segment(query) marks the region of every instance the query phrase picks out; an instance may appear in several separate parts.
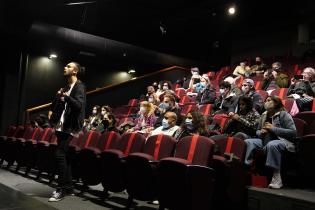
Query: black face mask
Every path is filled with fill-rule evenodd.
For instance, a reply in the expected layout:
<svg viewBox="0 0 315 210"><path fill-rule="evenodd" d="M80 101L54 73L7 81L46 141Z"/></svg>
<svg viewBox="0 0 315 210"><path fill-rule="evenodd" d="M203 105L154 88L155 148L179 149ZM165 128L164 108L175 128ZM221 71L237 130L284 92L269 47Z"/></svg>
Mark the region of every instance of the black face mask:
<svg viewBox="0 0 315 210"><path fill-rule="evenodd" d="M102 122L104 126L104 128L108 128L109 126L109 121L107 120L103 120L103 122Z"/></svg>
<svg viewBox="0 0 315 210"><path fill-rule="evenodd" d="M256 61L257 66L258 65L261 65L262 62L260 61Z"/></svg>

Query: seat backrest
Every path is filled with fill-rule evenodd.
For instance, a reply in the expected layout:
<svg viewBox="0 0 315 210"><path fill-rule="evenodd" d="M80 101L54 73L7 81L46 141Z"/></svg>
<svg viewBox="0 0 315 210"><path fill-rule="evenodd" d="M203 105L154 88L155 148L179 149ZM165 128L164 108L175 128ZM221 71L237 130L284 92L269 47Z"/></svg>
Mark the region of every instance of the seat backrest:
<svg viewBox="0 0 315 210"><path fill-rule="evenodd" d="M113 131L109 131L111 132L105 132L100 136L99 141L98 148L102 151L104 151L108 149L113 149L117 148L118 141L120 140L121 136L117 133Z"/></svg>
<svg viewBox="0 0 315 210"><path fill-rule="evenodd" d="M86 142L85 140L83 148L92 147L97 147L97 146L99 142L98 142L100 137L100 133L95 131L90 131L85 135L86 139Z"/></svg>
<svg viewBox="0 0 315 210"><path fill-rule="evenodd" d="M6 130L4 134L4 136L13 137L17 128L16 126L10 125Z"/></svg>
<svg viewBox="0 0 315 210"><path fill-rule="evenodd" d="M80 131L79 136L74 136L70 142L69 145L71 146L75 146L84 145L85 139L85 135L82 131L81 133ZM52 144L53 142L53 140L57 140L57 138L54 134L53 136L54 136L51 141Z"/></svg>
<svg viewBox="0 0 315 210"><path fill-rule="evenodd" d="M268 92L267 92L263 90L256 90L257 93L260 94L264 102L266 100L268 96Z"/></svg>
<svg viewBox="0 0 315 210"><path fill-rule="evenodd" d="M288 93L288 88L282 88L272 91L270 95L273 96L277 96L281 99L285 99L286 97L287 91Z"/></svg>
<svg viewBox="0 0 315 210"><path fill-rule="evenodd" d="M159 160L163 158L170 157L171 157L175 147L175 142L176 142L174 138L168 135L160 134L158 135L150 136L147 140L145 144L142 152L150 155L154 157L154 160Z"/></svg>
<svg viewBox="0 0 315 210"><path fill-rule="evenodd" d="M297 132L297 137L302 137L304 135L307 124L304 120L294 117L293 120L295 124Z"/></svg>
<svg viewBox="0 0 315 210"><path fill-rule="evenodd" d="M214 141L206 137L197 135L192 135L194 136L188 136L181 139L178 142L175 149L175 155L173 155L177 158L180 158L188 160L191 164L196 165L208 166L209 162L212 158L213 153L213 149Z"/></svg>
<svg viewBox="0 0 315 210"><path fill-rule="evenodd" d="M208 116L206 115L210 115L213 107L213 104L203 104L205 105L201 105L199 108L199 110L202 114Z"/></svg>
<svg viewBox="0 0 315 210"><path fill-rule="evenodd" d="M130 154L129 153L137 152L141 152L145 142L145 138L143 135L133 132L135 133L126 133L122 135L120 141L118 141L117 148L118 149L123 152L126 156Z"/></svg>
<svg viewBox="0 0 315 210"><path fill-rule="evenodd" d="M34 132L34 130L31 126L27 126L24 131L24 133L22 137L22 138L27 139L32 139L33 134ZM36 130L35 135L37 132Z"/></svg>
<svg viewBox="0 0 315 210"><path fill-rule="evenodd" d="M315 125L315 112L310 111L306 111L304 112L300 112L295 115L295 118L298 118L304 120L307 124L307 126L305 130L305 135L310 134L315 132L315 128L311 127L314 125Z"/></svg>
<svg viewBox="0 0 315 210"><path fill-rule="evenodd" d="M133 107L138 106L138 100L136 99L130 99L128 103L128 106L132 106Z"/></svg>
<svg viewBox="0 0 315 210"><path fill-rule="evenodd" d="M45 131L41 128L35 128L33 131L33 133L31 139L33 140L40 141L43 134L43 131Z"/></svg>
<svg viewBox="0 0 315 210"><path fill-rule="evenodd" d="M53 134L53 129L51 128L45 128L43 131L41 136L40 137L40 141L43 141L50 142L51 138Z"/></svg>
<svg viewBox="0 0 315 210"><path fill-rule="evenodd" d="M190 100L189 96L183 95L185 96L181 96L179 103L178 101L179 104L183 104L183 105L190 102Z"/></svg>
<svg viewBox="0 0 315 210"><path fill-rule="evenodd" d="M282 99L282 104L283 102L284 107L288 113L289 112L290 112L292 108L295 101L294 99Z"/></svg>
<svg viewBox="0 0 315 210"><path fill-rule="evenodd" d="M185 96L186 94L186 93L185 89L181 88L177 88L179 89L175 89L175 94L179 97Z"/></svg>
<svg viewBox="0 0 315 210"><path fill-rule="evenodd" d="M232 137L227 137L224 135L221 136L214 139L214 140L217 146L218 144L220 154L222 155L225 153L232 153L238 157L238 159L239 157L242 163L244 159L246 151L246 143L242 140L238 138Z"/></svg>
<svg viewBox="0 0 315 210"><path fill-rule="evenodd" d="M182 116L186 116L187 114L188 113L193 110L196 110L196 106L192 104L186 104L188 105L184 105L182 108L181 113Z"/></svg>

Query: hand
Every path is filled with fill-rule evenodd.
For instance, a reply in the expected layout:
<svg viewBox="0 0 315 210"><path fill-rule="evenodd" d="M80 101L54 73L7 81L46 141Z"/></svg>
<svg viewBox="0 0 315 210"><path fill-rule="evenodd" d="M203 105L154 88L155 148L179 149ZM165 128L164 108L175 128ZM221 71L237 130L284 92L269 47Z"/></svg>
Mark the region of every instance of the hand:
<svg viewBox="0 0 315 210"><path fill-rule="evenodd" d="M263 76L264 78L268 78L268 72L266 72L268 71L264 72Z"/></svg>
<svg viewBox="0 0 315 210"><path fill-rule="evenodd" d="M305 93L302 95L304 98L313 98L310 96Z"/></svg>
<svg viewBox="0 0 315 210"><path fill-rule="evenodd" d="M235 114L229 117L234 120L239 120L240 118L241 117L237 114Z"/></svg>
<svg viewBox="0 0 315 210"><path fill-rule="evenodd" d="M296 81L294 77L292 78L291 79L291 85L295 85Z"/></svg>
<svg viewBox="0 0 315 210"><path fill-rule="evenodd" d="M260 134L263 135L267 134L268 132L268 130L267 130L263 128L262 130L261 128Z"/></svg>
<svg viewBox="0 0 315 210"><path fill-rule="evenodd" d="M272 74L274 78L276 78L278 73L276 71L272 71Z"/></svg>
<svg viewBox="0 0 315 210"><path fill-rule="evenodd" d="M230 112L229 112L228 115L230 117L231 117L236 113Z"/></svg>
<svg viewBox="0 0 315 210"><path fill-rule="evenodd" d="M267 122L266 122L263 128L264 129L269 130L273 128L273 125L271 123Z"/></svg>
<svg viewBox="0 0 315 210"><path fill-rule="evenodd" d="M126 130L125 134L126 133L132 133L133 131L132 127L131 129Z"/></svg>

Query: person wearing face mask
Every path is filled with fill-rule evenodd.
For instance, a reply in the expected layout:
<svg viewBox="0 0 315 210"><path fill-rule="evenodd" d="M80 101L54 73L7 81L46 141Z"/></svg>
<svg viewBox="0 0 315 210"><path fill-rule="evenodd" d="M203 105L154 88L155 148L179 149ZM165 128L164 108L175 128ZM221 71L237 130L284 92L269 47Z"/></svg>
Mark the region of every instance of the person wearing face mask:
<svg viewBox="0 0 315 210"><path fill-rule="evenodd" d="M102 133L107 129L108 125L108 116L113 113L111 113L111 108L109 106L105 105L103 107L102 105L101 112L101 123L99 123L99 124L94 130ZM114 118L114 120L116 124L116 120Z"/></svg>
<svg viewBox="0 0 315 210"><path fill-rule="evenodd" d="M92 115L86 120L85 121L83 125L84 131L86 131L95 130L101 122L102 118L101 113L101 107L99 105L95 105L92 110Z"/></svg>
<svg viewBox="0 0 315 210"><path fill-rule="evenodd" d="M186 89L188 88L192 88L192 86L200 82L200 77L201 77L199 73L199 69L197 67L193 67L192 69L191 67L191 78L186 81L188 82L189 80L188 87L187 84L184 84L184 88Z"/></svg>
<svg viewBox="0 0 315 210"><path fill-rule="evenodd" d="M172 136L174 136L175 133L179 127L179 126L176 125L177 117L176 113L172 112L166 112L162 121L162 125L153 130L150 134L150 136L161 134Z"/></svg>
<svg viewBox="0 0 315 210"><path fill-rule="evenodd" d="M222 81L227 82L231 84L231 92L238 96L240 96L242 93L240 89L236 84L237 83L235 83L238 78L234 78L236 77L232 75L229 75L223 78L225 79Z"/></svg>
<svg viewBox="0 0 315 210"><path fill-rule="evenodd" d="M115 124L116 126L116 121L115 116L111 113L109 113L105 115L102 121L102 129L98 130L102 133L104 132L108 132L113 131L118 133L120 131L116 128Z"/></svg>
<svg viewBox="0 0 315 210"><path fill-rule="evenodd" d="M265 71L266 69L267 71L268 66L265 64L261 58L262 57L256 57L255 60L255 65L251 66L250 68L252 73L255 73L257 75L263 75Z"/></svg>
<svg viewBox="0 0 315 210"><path fill-rule="evenodd" d="M166 94L163 99L163 102L159 104L160 105L156 108L155 112L158 117L154 125L155 129L156 128L162 125L162 121L166 112L172 112L176 113L177 117L177 121L176 123L178 126L181 122L180 109L176 104L174 96L169 94Z"/></svg>
<svg viewBox="0 0 315 210"><path fill-rule="evenodd" d="M211 85L210 80L206 80L206 78L203 84L202 83L202 88L198 93L196 99L196 101L198 105L209 104L213 104L216 98L216 93L215 88ZM202 79L201 81L203 82Z"/></svg>
<svg viewBox="0 0 315 210"><path fill-rule="evenodd" d="M147 93L143 99L155 105L156 105L160 102L159 98L155 92L155 90L153 86L148 86L147 89Z"/></svg>
<svg viewBox="0 0 315 210"><path fill-rule="evenodd" d="M270 96L266 99L265 106L266 111L262 115L257 129L256 134L258 138L250 139L245 140L247 147L245 159L245 164L250 165L252 162L252 156L253 150L258 148L263 149L267 156L266 162L266 166L273 168L273 176L269 187L278 189L283 186L280 172L281 166L281 152L285 150L291 152L295 152L295 146L293 142L297 134L296 128L293 120L291 115L284 109L281 99L275 96Z"/></svg>
<svg viewBox="0 0 315 210"><path fill-rule="evenodd" d="M251 97L245 96L240 96L238 103L238 110L236 113L232 112L231 111L228 115L230 119L225 127L223 131L223 133L243 139L252 138L250 137L255 137L256 133L256 131L260 118L260 116L258 112L254 109L253 108L253 102Z"/></svg>
<svg viewBox="0 0 315 210"><path fill-rule="evenodd" d="M289 85L289 77L287 74L286 75L282 69L282 64L279 62L275 62L272 64L272 68L267 70L264 74L264 78L262 82L262 89L265 90L269 90L281 88L287 88Z"/></svg>
<svg viewBox="0 0 315 210"><path fill-rule="evenodd" d="M154 113L154 105L150 103L147 101L142 101L140 104L140 106L139 117L135 119L136 124L135 125L133 128L129 129L126 131L127 133L134 132L138 132L146 134L150 133L153 129L154 124L156 120L156 117Z"/></svg>
<svg viewBox="0 0 315 210"><path fill-rule="evenodd" d="M260 113L263 111L263 99L261 95L256 92L255 91L255 85L253 80L251 79L245 79L242 84L241 91L243 96L246 96L251 98L253 102L253 108Z"/></svg>
<svg viewBox="0 0 315 210"><path fill-rule="evenodd" d="M203 74L200 78L200 82L195 84L192 84L191 82L191 86L188 88L190 88L194 91L192 92L188 92L187 95L191 96L195 95L197 96L199 92L203 91L209 84L210 86L210 81L208 76L207 74Z"/></svg>
<svg viewBox="0 0 315 210"><path fill-rule="evenodd" d="M220 86L219 92L220 90L220 96L215 100L213 108L214 114L227 114L231 112L235 112L236 107L238 102L238 98L231 90L231 84L227 82L224 81L220 83L219 88Z"/></svg>
<svg viewBox="0 0 315 210"><path fill-rule="evenodd" d="M180 127L176 132L174 138L178 141L184 137L187 136L196 135L200 135L204 136L209 137L209 131L207 126L205 117L198 111L190 111L186 116L182 123Z"/></svg>

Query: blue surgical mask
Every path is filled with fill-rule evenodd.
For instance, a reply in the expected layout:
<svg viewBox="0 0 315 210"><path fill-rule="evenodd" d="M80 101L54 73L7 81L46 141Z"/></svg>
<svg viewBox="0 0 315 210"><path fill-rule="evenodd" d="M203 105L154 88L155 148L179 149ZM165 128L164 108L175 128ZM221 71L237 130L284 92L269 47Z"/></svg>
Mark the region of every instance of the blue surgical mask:
<svg viewBox="0 0 315 210"><path fill-rule="evenodd" d="M170 124L169 126L168 120L165 119L165 117L162 121L163 130L164 129L165 129L169 128Z"/></svg>
<svg viewBox="0 0 315 210"><path fill-rule="evenodd" d="M161 108L165 110L168 110L170 106L169 103L161 103L160 105L160 109Z"/></svg>

